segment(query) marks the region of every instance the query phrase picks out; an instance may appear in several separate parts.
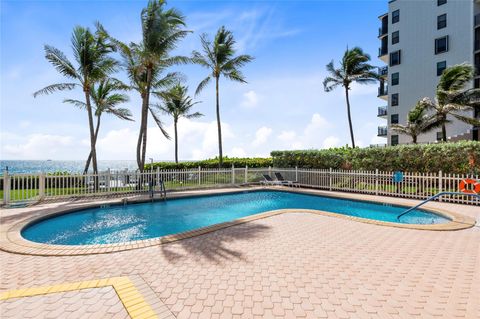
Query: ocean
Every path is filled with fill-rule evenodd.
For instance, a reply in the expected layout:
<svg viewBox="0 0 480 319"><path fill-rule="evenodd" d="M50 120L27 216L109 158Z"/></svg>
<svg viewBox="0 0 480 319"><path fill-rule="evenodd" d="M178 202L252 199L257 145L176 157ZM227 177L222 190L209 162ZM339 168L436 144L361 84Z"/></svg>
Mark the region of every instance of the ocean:
<svg viewBox="0 0 480 319"><path fill-rule="evenodd" d="M0 160L0 174L8 168L8 172L11 174L20 173L36 173L69 172L74 173L83 172L85 161L83 160L67 160L63 161L57 160ZM135 160L99 160L98 165L99 171L104 171L109 169L114 170L137 170L137 165Z"/></svg>

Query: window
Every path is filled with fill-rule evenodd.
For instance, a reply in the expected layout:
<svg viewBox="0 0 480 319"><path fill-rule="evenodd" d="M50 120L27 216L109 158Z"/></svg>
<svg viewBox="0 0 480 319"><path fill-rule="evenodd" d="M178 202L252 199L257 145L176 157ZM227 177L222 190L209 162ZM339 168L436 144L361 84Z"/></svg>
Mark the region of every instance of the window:
<svg viewBox="0 0 480 319"><path fill-rule="evenodd" d="M396 73L392 73L391 78L391 85L394 86L399 84L399 74L397 71Z"/></svg>
<svg viewBox="0 0 480 319"><path fill-rule="evenodd" d="M435 39L435 54L438 54L443 53L448 51L448 36L446 36L439 38Z"/></svg>
<svg viewBox="0 0 480 319"><path fill-rule="evenodd" d="M392 24L399 22L400 18L400 14L399 10L396 10L392 12Z"/></svg>
<svg viewBox="0 0 480 319"><path fill-rule="evenodd" d="M436 135L436 140L438 141L442 141L443 137L443 133L440 131L441 132L437 132Z"/></svg>
<svg viewBox="0 0 480 319"><path fill-rule="evenodd" d="M396 31L392 33L392 39L391 41L393 46L393 44L399 43L399 31Z"/></svg>
<svg viewBox="0 0 480 319"><path fill-rule="evenodd" d="M399 102L399 94L397 93L395 93L391 95L391 106L398 106Z"/></svg>
<svg viewBox="0 0 480 319"><path fill-rule="evenodd" d="M392 135L391 138L391 145L394 146L399 144L399 136L397 135Z"/></svg>
<svg viewBox="0 0 480 319"><path fill-rule="evenodd" d="M391 124L398 124L399 120L399 118L398 114L392 114L391 117Z"/></svg>
<svg viewBox="0 0 480 319"><path fill-rule="evenodd" d="M447 27L447 14L443 14L438 16L437 17L437 29L442 29L446 27Z"/></svg>
<svg viewBox="0 0 480 319"><path fill-rule="evenodd" d="M401 51L399 50L391 53L390 54L390 66L392 66L399 65L401 62Z"/></svg>
<svg viewBox="0 0 480 319"><path fill-rule="evenodd" d="M447 0L437 0L437 6L439 6L443 5L447 3Z"/></svg>
<svg viewBox="0 0 480 319"><path fill-rule="evenodd" d="M442 61L437 63L437 76L441 76L443 72L446 68L446 61Z"/></svg>

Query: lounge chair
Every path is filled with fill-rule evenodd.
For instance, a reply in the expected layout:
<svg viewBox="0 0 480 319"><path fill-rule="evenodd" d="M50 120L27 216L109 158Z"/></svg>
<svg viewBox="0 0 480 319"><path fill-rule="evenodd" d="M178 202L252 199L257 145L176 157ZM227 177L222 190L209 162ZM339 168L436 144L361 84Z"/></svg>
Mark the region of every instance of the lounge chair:
<svg viewBox="0 0 480 319"><path fill-rule="evenodd" d="M283 184L279 181L277 181L273 180L271 176L267 174L263 174L263 176L264 180L260 182L263 184L270 185L280 185Z"/></svg>
<svg viewBox="0 0 480 319"><path fill-rule="evenodd" d="M293 181L287 180L284 178L280 172L276 172L274 173L277 180L278 181L285 185L295 187L299 187L299 185L297 181Z"/></svg>

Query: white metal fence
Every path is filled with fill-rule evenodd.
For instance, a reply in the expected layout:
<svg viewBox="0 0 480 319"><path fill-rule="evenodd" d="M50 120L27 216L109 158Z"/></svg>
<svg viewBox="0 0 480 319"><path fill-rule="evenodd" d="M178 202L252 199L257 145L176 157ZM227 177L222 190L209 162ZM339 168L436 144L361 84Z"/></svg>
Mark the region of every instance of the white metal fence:
<svg viewBox="0 0 480 319"><path fill-rule="evenodd" d="M83 197L91 195L124 195L150 192L150 188L157 189L160 181L164 182L167 191L176 190L237 185L253 183L258 183L264 180L263 174L267 174L273 177L275 172L281 173L286 180L295 181L301 186L333 191L340 191L420 199L424 199L443 191L457 192L460 181L466 178L479 179L479 176L452 174L445 174L441 172L431 173L417 173L403 172L403 181L399 183L393 181L393 172L320 169L286 168L262 168L234 167L227 169L203 169L199 167L195 169L146 171L142 173L129 171L106 171L96 175L68 174L53 175L45 174L18 174L10 175L6 171L0 179L0 191L2 191L3 204L75 197ZM461 195L444 196L440 200L447 202L480 205L478 198Z"/></svg>

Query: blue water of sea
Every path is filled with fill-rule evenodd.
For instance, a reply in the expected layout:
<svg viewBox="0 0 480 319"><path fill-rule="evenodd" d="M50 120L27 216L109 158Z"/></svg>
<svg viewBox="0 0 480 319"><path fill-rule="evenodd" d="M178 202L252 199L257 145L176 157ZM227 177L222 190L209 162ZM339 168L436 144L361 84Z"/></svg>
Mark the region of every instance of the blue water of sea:
<svg viewBox="0 0 480 319"><path fill-rule="evenodd" d="M289 208L308 209L314 209L377 220L390 222L412 224L431 224L444 223L449 220L442 217L423 210L415 210L403 216L398 221L397 218L406 208L366 202L331 198L304 194L275 191L253 191L240 193L221 195L213 195L127 205L121 205L83 210L50 218L31 225L22 231L24 238L36 242L54 244L74 245L115 243L152 238L183 232L219 223L230 221L250 215L272 210Z"/></svg>
<svg viewBox="0 0 480 319"><path fill-rule="evenodd" d="M39 173L43 172L47 173L60 172L65 172L76 173L83 172L85 164L85 160L64 160L66 161L57 160L0 160L0 175L8 166L8 171L10 174L21 173ZM108 169L117 170L122 170L126 169L133 170L137 169L136 161L132 160L98 160L98 166L100 171L104 171Z"/></svg>

